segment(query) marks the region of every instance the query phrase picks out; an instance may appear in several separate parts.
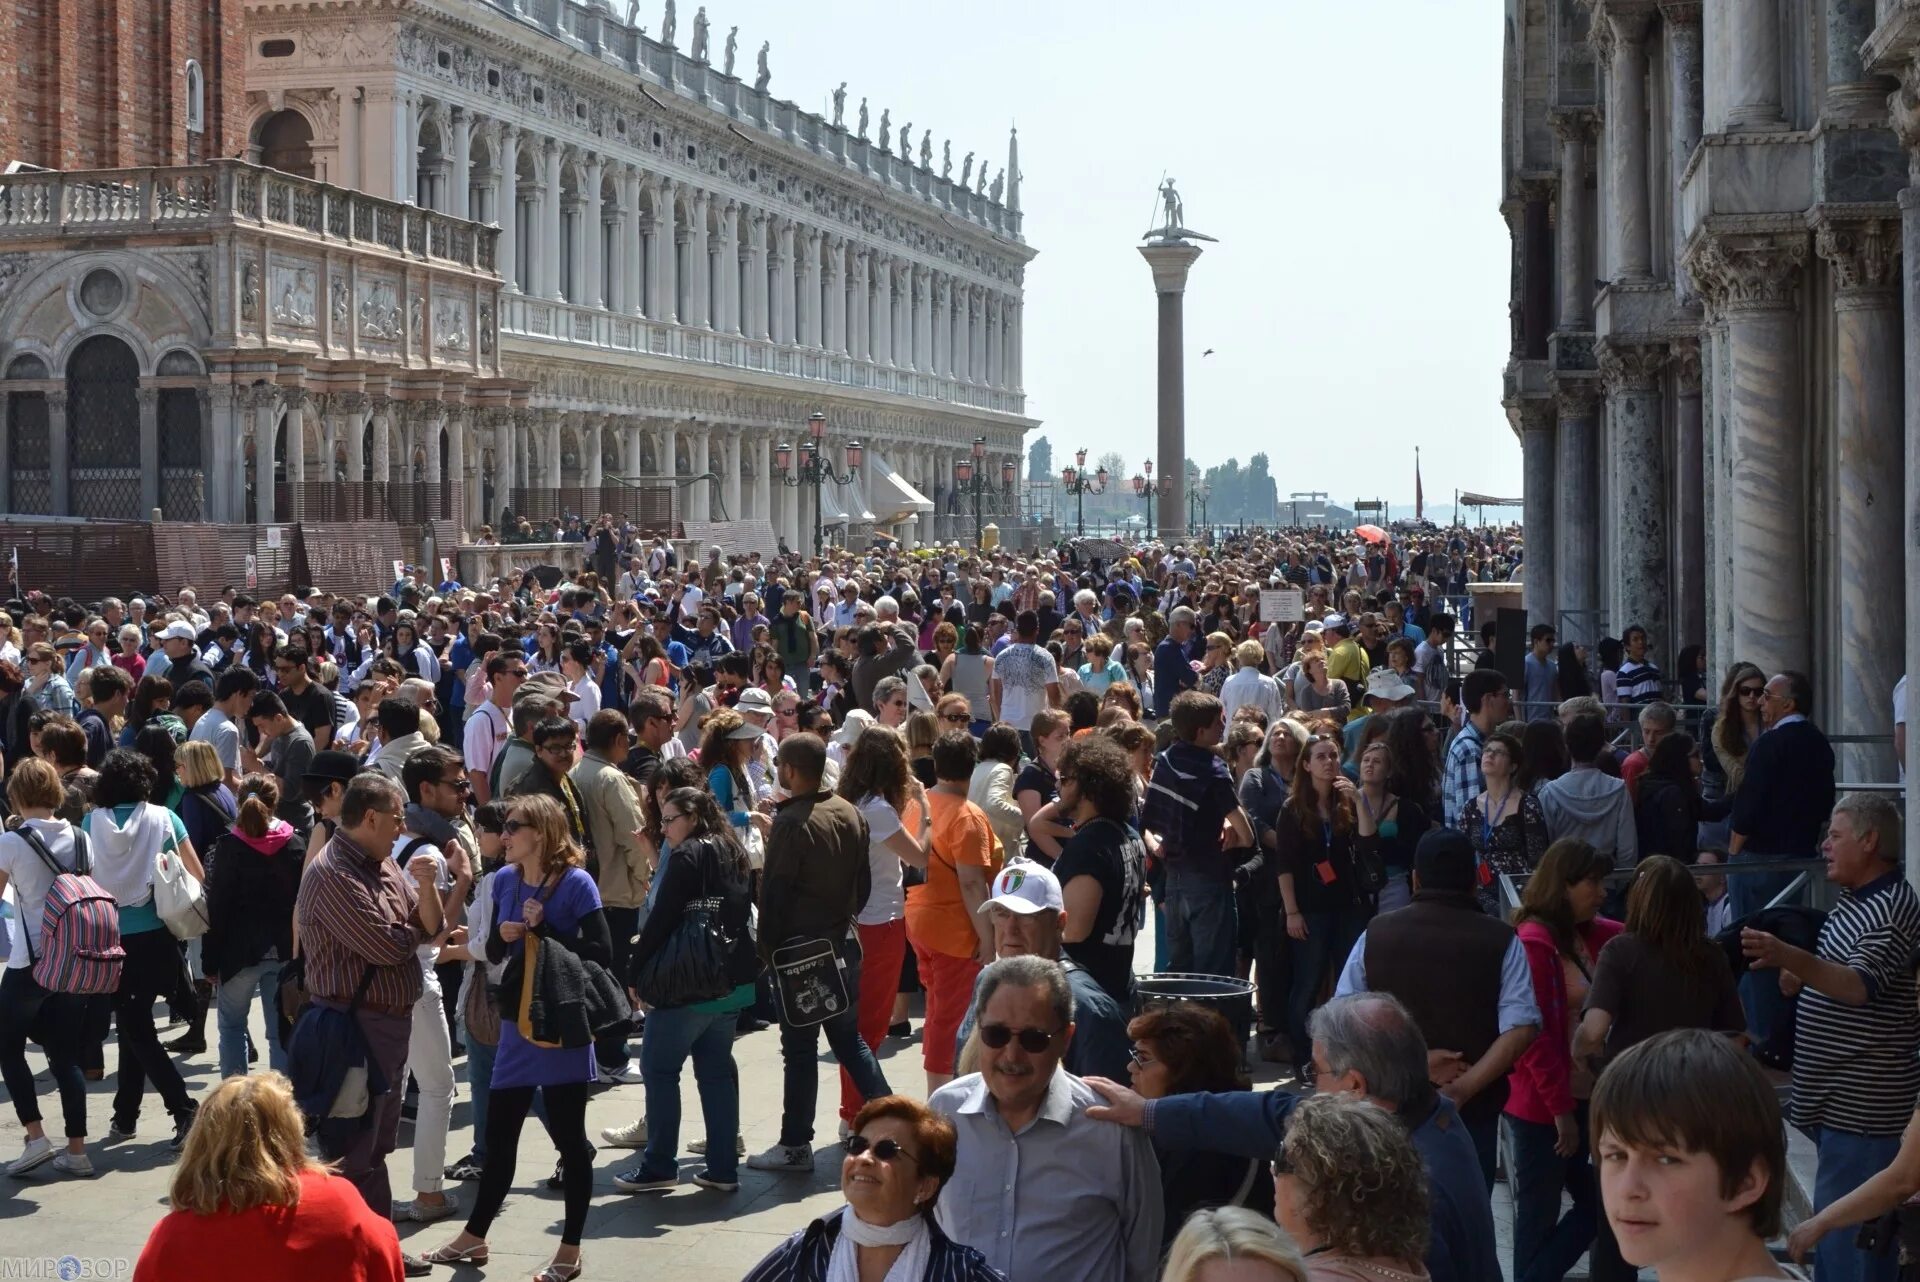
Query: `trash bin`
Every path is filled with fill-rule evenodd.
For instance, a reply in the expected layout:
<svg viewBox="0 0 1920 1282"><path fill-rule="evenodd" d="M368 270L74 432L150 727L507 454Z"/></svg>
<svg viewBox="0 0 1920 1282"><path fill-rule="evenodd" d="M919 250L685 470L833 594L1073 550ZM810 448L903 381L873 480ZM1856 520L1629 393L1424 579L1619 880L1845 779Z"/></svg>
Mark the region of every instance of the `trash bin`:
<svg viewBox="0 0 1920 1282"><path fill-rule="evenodd" d="M1243 1046L1251 1035L1254 1016L1254 986L1250 981L1232 977L1197 973L1163 972L1136 977L1134 1006L1137 1013L1175 1002L1196 1002L1210 1007L1228 1020Z"/></svg>

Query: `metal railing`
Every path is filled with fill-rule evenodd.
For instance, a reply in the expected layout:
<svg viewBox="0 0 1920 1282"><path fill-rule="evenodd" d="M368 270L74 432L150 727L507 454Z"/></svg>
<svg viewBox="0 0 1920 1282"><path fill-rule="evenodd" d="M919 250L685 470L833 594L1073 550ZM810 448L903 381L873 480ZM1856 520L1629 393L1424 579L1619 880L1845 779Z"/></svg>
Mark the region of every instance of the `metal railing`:
<svg viewBox="0 0 1920 1282"><path fill-rule="evenodd" d="M1803 858L1756 859L1721 863L1685 865L1696 879L1717 874L1733 877L1763 875L1792 874L1790 881L1764 905L1762 910L1791 905L1826 909L1833 903L1835 893L1823 874L1824 863L1815 855ZM1504 917L1509 917L1521 904L1521 887L1529 876L1502 872L1497 875ZM1623 888L1631 883L1639 871L1637 867L1617 870L1607 878L1608 888Z"/></svg>

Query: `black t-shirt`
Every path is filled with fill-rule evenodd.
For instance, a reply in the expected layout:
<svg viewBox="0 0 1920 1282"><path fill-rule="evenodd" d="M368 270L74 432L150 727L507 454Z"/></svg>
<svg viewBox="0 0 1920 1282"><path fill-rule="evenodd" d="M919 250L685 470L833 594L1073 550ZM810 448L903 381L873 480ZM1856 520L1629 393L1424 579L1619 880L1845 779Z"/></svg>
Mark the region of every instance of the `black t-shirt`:
<svg viewBox="0 0 1920 1282"><path fill-rule="evenodd" d="M1083 825L1065 844L1053 870L1063 889L1076 877L1091 876L1100 884L1102 894L1091 931L1084 941L1062 944L1067 957L1085 967L1118 1002L1130 1005L1134 943L1143 918L1145 878L1145 847L1139 835L1122 824L1097 818Z"/></svg>
<svg viewBox="0 0 1920 1282"><path fill-rule="evenodd" d="M1016 800L1022 792L1033 791L1039 794L1043 806L1057 798L1057 783L1054 773L1039 761L1030 759L1018 774L1013 789ZM1029 857L1044 865L1051 865L1053 861L1033 840L1031 830L1027 832Z"/></svg>
<svg viewBox="0 0 1920 1282"><path fill-rule="evenodd" d="M279 691L280 697L291 715L317 737L321 729L333 729L335 708L331 693L317 682L309 681L305 690L297 695L285 686Z"/></svg>

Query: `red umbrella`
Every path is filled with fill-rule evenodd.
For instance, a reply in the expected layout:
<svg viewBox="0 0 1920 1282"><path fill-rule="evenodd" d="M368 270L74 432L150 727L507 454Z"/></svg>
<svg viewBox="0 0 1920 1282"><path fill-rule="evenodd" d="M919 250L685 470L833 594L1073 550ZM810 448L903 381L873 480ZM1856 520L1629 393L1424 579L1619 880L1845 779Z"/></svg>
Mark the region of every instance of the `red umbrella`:
<svg viewBox="0 0 1920 1282"><path fill-rule="evenodd" d="M1356 527L1354 533L1360 538L1368 542L1384 544L1388 541L1388 534L1377 525L1367 524Z"/></svg>

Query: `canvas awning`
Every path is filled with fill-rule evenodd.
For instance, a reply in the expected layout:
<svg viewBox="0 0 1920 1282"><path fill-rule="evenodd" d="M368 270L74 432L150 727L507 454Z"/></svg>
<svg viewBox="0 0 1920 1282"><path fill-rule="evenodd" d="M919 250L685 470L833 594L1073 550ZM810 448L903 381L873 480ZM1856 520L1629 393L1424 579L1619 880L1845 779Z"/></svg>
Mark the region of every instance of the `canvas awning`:
<svg viewBox="0 0 1920 1282"><path fill-rule="evenodd" d="M1472 492L1461 491L1458 495L1458 503L1463 506L1483 507L1487 506L1504 507L1524 507L1524 500L1519 498L1507 498L1495 497Z"/></svg>

